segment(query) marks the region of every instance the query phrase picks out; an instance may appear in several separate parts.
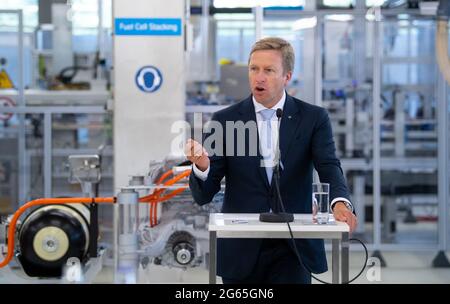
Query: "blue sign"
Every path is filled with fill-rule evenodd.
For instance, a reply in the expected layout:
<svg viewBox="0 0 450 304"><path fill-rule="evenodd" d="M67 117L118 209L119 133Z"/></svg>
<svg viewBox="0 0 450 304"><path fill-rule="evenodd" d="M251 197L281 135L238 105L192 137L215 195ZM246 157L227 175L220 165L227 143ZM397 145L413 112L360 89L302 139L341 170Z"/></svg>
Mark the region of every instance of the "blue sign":
<svg viewBox="0 0 450 304"><path fill-rule="evenodd" d="M153 66L145 66L138 70L136 74L135 79L136 84L141 91L146 92L154 92L158 90L162 84L163 80L161 72L157 68Z"/></svg>
<svg viewBox="0 0 450 304"><path fill-rule="evenodd" d="M181 18L115 18L115 35L147 35L154 36L152 35L161 36L181 36Z"/></svg>

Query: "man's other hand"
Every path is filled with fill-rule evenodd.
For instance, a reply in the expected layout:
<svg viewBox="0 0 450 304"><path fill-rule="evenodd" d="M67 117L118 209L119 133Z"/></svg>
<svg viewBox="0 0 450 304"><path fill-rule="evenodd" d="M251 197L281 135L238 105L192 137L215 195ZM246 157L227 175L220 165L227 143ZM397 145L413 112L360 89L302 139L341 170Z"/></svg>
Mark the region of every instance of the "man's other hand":
<svg viewBox="0 0 450 304"><path fill-rule="evenodd" d="M207 170L210 164L210 162L207 151L204 148L201 144L196 141L192 139L188 139L186 143L185 150L184 152L188 160L190 161L197 166L197 168L203 171Z"/></svg>
<svg viewBox="0 0 450 304"><path fill-rule="evenodd" d="M334 206L333 211L334 218L338 221L345 222L349 225L350 229L350 233L354 231L357 225L357 219L355 215L348 209L345 203L341 202L337 202Z"/></svg>

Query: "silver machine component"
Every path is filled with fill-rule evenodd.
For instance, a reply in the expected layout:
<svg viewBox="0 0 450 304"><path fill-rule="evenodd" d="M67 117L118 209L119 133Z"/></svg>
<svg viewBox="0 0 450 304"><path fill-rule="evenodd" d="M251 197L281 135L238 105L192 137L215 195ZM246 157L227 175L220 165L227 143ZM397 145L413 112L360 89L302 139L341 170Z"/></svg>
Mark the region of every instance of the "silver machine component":
<svg viewBox="0 0 450 304"><path fill-rule="evenodd" d="M54 205L46 206L33 210L25 219L18 229L18 249L20 253L18 257L25 273L31 277L62 277L66 261L70 258L77 258L80 263L85 262L88 257L88 253L90 237L89 230L89 220L90 212L87 206L82 204L72 204L68 205Z"/></svg>
<svg viewBox="0 0 450 304"><path fill-rule="evenodd" d="M208 222L210 212L219 212L224 194L220 191L209 205L199 206L193 200L188 187L185 191L166 201L157 204L156 224L151 225L149 218L149 204L139 204L138 227L136 231L140 265L144 268L151 264L172 268L186 269L196 267L207 267L209 248ZM136 176L131 178L130 185L122 190L117 201L129 202L129 196L138 192L141 197L153 192L158 186L154 184L163 173L171 169L175 176L191 167L179 165L185 160L177 159L166 159L159 162L152 162L147 176ZM187 187L188 178L185 177L167 189L166 193L178 188ZM133 224L128 223L128 227L132 230ZM129 219L135 221L132 215Z"/></svg>
<svg viewBox="0 0 450 304"><path fill-rule="evenodd" d="M182 266L192 266L191 262L192 263L196 257L196 247L195 249L196 242L196 238L189 233L185 231L174 231L171 235L167 241L164 250L163 256L161 259L157 260L158 262L163 259L166 261L170 261L170 263Z"/></svg>
<svg viewBox="0 0 450 304"><path fill-rule="evenodd" d="M137 213L139 197L138 192L132 189L122 189L117 196L116 214L118 215L118 221L113 221L116 226L115 248L115 275L114 279L115 283L137 283L138 255L138 241L136 229Z"/></svg>
<svg viewBox="0 0 450 304"><path fill-rule="evenodd" d="M138 202L139 197L137 192L135 190L131 189L122 189L117 196L117 203L120 204L127 204L125 205L132 204L137 204Z"/></svg>
<svg viewBox="0 0 450 304"><path fill-rule="evenodd" d="M175 248L174 251L174 256L176 257L176 261L181 264L184 265L188 264L192 259L192 255L193 256L191 252L193 250L191 246L188 245L190 244L184 243L181 244L176 246L181 248Z"/></svg>
<svg viewBox="0 0 450 304"><path fill-rule="evenodd" d="M74 184L80 183L82 190L83 194L87 196L93 196L93 185L99 183L101 179L100 160L100 155L71 155L68 157L69 169L70 167L69 183Z"/></svg>

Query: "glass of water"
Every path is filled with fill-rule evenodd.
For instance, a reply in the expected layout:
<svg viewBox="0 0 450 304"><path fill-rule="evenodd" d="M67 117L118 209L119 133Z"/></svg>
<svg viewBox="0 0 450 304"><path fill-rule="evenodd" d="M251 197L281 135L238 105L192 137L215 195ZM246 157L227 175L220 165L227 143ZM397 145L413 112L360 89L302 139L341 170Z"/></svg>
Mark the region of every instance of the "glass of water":
<svg viewBox="0 0 450 304"><path fill-rule="evenodd" d="M329 183L312 183L312 211L313 223L322 224L327 224L329 219Z"/></svg>

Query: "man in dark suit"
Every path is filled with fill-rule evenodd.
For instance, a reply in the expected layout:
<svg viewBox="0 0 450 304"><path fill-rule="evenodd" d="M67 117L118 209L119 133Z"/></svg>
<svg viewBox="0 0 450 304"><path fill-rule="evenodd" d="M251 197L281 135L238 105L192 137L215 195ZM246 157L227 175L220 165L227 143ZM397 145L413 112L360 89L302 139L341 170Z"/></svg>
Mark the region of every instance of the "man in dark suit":
<svg viewBox="0 0 450 304"><path fill-rule="evenodd" d="M249 60L249 79L252 95L245 100L215 113L212 118L223 130L215 145L206 149L198 142L191 139L187 142L185 152L193 167L189 184L195 201L201 205L209 203L220 188L220 183L224 176L226 185L222 213L261 213L278 209L272 176L275 153L278 140L276 109L281 108L283 112L281 119L279 138L281 154L280 192L287 212L294 213L312 213L312 197L313 167L317 170L321 181L330 184L330 206L336 220L347 222L352 230L356 227L356 220L339 160L335 157L335 149L330 122L327 113L324 109L301 101L286 94L285 88L291 78L294 64L294 52L292 46L281 38L266 38L256 42L252 48ZM287 239L218 239L218 272L224 283L311 283L311 275L297 260L291 241ZM300 239L295 241L302 260L315 274L327 271L327 265L323 240L315 239ZM244 141L245 154L238 153L239 146L235 130L230 130L227 124L240 122L249 129L237 134L249 134ZM257 128L257 133L252 135L251 128L252 122ZM256 155L250 152L257 144Z"/></svg>

